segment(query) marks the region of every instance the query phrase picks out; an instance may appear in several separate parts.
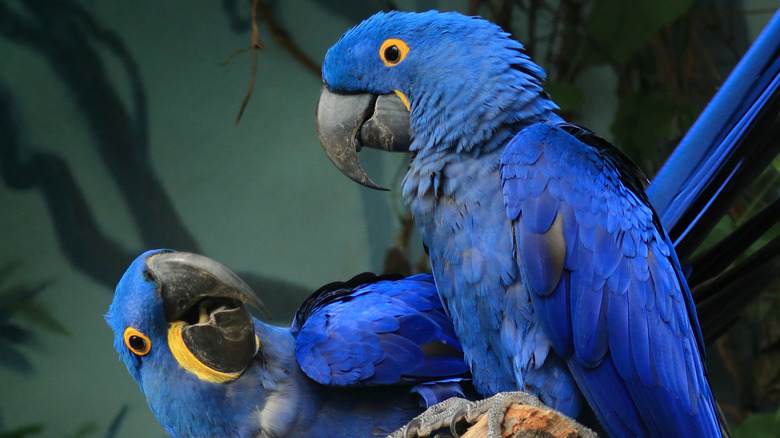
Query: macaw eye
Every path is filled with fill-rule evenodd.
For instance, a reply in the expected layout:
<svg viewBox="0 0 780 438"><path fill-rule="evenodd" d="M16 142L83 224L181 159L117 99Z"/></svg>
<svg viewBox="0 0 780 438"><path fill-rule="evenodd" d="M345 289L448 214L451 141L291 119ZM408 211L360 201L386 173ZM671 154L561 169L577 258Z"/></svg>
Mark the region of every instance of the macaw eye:
<svg viewBox="0 0 780 438"><path fill-rule="evenodd" d="M380 46L379 54L385 65L389 67L396 65L402 61L408 53L410 49L406 43L399 39L391 38L386 40L385 40L381 47Z"/></svg>
<svg viewBox="0 0 780 438"><path fill-rule="evenodd" d="M385 60L390 63L396 63L400 61L400 57L401 53L397 46L391 45L385 49L384 54Z"/></svg>
<svg viewBox="0 0 780 438"><path fill-rule="evenodd" d="M148 337L139 331L129 326L124 333L124 341L126 346L135 354L141 356L145 355L151 350L151 342Z"/></svg>

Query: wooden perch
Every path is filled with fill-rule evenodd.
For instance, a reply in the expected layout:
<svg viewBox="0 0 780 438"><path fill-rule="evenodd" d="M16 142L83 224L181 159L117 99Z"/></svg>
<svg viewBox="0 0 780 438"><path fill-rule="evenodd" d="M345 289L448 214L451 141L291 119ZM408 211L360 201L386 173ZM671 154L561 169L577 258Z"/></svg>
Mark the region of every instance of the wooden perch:
<svg viewBox="0 0 780 438"><path fill-rule="evenodd" d="M520 392L507 392L497 394L486 399L473 402L460 398L451 398L431 407L411 421L405 427L394 432L389 438L411 438L416 437L449 438L453 436L452 424L460 438L488 438L492 420L496 431L500 430L500 438L598 438L597 434L567 416L544 405L536 397Z"/></svg>
<svg viewBox="0 0 780 438"><path fill-rule="evenodd" d="M582 426L556 411L546 408L542 408L514 403L507 409L502 428L504 438L589 438L596 437L595 433ZM480 438L487 437L487 415L482 415L473 426L469 427L465 434L461 435L461 438Z"/></svg>

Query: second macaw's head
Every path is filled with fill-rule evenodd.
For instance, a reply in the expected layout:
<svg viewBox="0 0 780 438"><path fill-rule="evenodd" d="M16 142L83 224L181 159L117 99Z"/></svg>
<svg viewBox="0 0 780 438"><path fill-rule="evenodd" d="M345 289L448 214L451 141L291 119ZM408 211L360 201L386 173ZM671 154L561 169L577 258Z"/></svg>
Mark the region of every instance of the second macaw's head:
<svg viewBox="0 0 780 438"><path fill-rule="evenodd" d="M393 12L376 14L350 30L327 52L322 68L324 84L317 109L317 126L320 140L329 158L345 175L368 187L381 188L368 177L357 159L357 152L364 146L390 151L410 151L420 154L464 153L476 150L490 150L505 142L515 129L533 119L546 117L555 107L540 87L546 73L524 53L523 46L494 24L477 17L432 11L424 13Z"/></svg>
<svg viewBox="0 0 780 438"><path fill-rule="evenodd" d="M115 333L115 347L132 375L144 389L143 368L154 361L157 367L170 362L170 366L178 365L202 380L217 383L224 383L238 378L258 352L259 344L248 305L265 311L263 304L243 281L222 265L205 257L190 253L159 250L146 252L134 261L118 284L113 302L106 318Z"/></svg>

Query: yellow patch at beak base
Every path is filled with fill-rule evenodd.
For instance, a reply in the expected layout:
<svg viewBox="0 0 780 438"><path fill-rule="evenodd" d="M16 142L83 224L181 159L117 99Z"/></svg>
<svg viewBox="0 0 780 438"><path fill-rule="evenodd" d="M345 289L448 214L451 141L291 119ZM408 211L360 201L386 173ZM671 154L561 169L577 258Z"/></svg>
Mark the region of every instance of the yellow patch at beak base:
<svg viewBox="0 0 780 438"><path fill-rule="evenodd" d="M411 112L410 103L410 101L406 95L402 92L398 90L393 90L393 91L401 100L404 104L406 108L409 112Z"/></svg>
<svg viewBox="0 0 780 438"><path fill-rule="evenodd" d="M186 345L182 336L182 329L185 324L183 321L176 321L170 325L168 332L168 344L171 352L175 359L183 368L192 373L202 380L214 383L226 383L237 379L243 371L227 373L215 370L206 365L197 358L189 349ZM259 339L255 336L256 345L259 347Z"/></svg>

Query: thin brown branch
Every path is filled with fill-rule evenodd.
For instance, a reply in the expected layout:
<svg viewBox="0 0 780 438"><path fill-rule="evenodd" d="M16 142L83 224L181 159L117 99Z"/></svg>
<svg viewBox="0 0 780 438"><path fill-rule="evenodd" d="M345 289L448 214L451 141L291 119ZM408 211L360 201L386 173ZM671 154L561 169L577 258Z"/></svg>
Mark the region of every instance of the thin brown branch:
<svg viewBox="0 0 780 438"><path fill-rule="evenodd" d="M672 38L669 34L671 31L671 26L667 26L653 36L649 46L657 71L657 79L661 87L666 89L664 91L676 97L681 94L681 90L678 79L678 73L680 68L677 63L677 56L675 56Z"/></svg>
<svg viewBox="0 0 780 438"><path fill-rule="evenodd" d="M554 82L571 82L582 67L579 54L584 40L583 36L579 32L583 18L583 5L578 0L566 0L561 3L561 26L560 41L557 52L553 59L553 69L555 76Z"/></svg>
<svg viewBox="0 0 780 438"><path fill-rule="evenodd" d="M320 64L314 61L305 54L292 40L287 31L278 24L271 13L270 9L265 1L261 0L254 0L259 9L259 12L276 42L284 48L299 62L308 70L314 74L319 78L321 75L321 68Z"/></svg>
<svg viewBox="0 0 780 438"><path fill-rule="evenodd" d="M478 15L480 7L482 3L482 0L470 0L469 5L467 9L467 14L470 15Z"/></svg>
<svg viewBox="0 0 780 438"><path fill-rule="evenodd" d="M219 64L221 66L226 66L238 55L244 53L249 50L253 48L251 45L241 49L237 50L230 55L229 56L225 61Z"/></svg>
<svg viewBox="0 0 780 438"><path fill-rule="evenodd" d="M384 267L383 268L385 273L396 272L408 275L417 272L412 270L410 259L409 241L415 225L410 210L406 209L405 214L399 218L401 225L393 246L389 248L385 255Z"/></svg>
<svg viewBox="0 0 780 438"><path fill-rule="evenodd" d="M540 5L539 0L530 0L527 12L527 20L528 34L527 41L524 41L529 54L533 58L537 51L537 34L538 12Z"/></svg>
<svg viewBox="0 0 780 438"><path fill-rule="evenodd" d="M253 0L252 19L252 34L251 43L249 46L239 50L230 55L227 60L220 65L226 65L230 63L234 57L249 50L252 50L252 65L250 81L247 92L243 101L236 119L234 123L237 125L240 121L244 111L252 94L256 77L258 58L258 51L265 48L259 38L258 22L257 18L258 12L258 0Z"/></svg>
<svg viewBox="0 0 780 438"><path fill-rule="evenodd" d="M321 75L321 66L306 55L293 41L287 32L274 18L267 3L262 0L252 0L252 42L250 46L239 51L231 55L225 63L230 62L233 57L250 49L253 49L253 54L251 78L247 93L242 104L235 123L238 124L252 94L257 72L257 65L258 51L264 49L264 45L260 42L259 35L259 17L268 27L269 31L276 42L286 50L303 66L318 77Z"/></svg>

